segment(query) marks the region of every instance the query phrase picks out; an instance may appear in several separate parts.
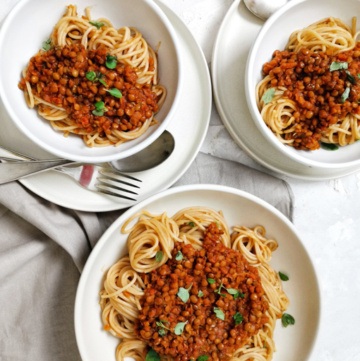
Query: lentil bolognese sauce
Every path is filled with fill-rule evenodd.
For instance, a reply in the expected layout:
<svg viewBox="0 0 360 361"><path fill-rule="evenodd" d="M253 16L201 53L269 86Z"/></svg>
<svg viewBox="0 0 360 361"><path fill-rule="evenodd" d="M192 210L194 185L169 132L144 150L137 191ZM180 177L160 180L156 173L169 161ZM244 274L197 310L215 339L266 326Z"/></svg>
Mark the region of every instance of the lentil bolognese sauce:
<svg viewBox="0 0 360 361"><path fill-rule="evenodd" d="M150 47L137 29L125 27L116 30L107 19L91 20L89 9L85 9L86 15L79 18L75 5L69 5L64 15L55 26L49 40L40 52L31 58L19 83L19 88L24 92L27 103L30 108L36 107L40 116L48 120L54 129L61 131L67 136L71 133L81 136L88 147L99 146L117 145L140 136L152 125L156 123L154 116L160 108L166 96L166 89L158 83L158 65L155 51Z"/></svg>
<svg viewBox="0 0 360 361"><path fill-rule="evenodd" d="M290 37L287 45L283 51L277 50L273 53L272 59L263 65L263 78L257 86L257 103L264 121L281 142L301 150L318 150L322 144L333 144L343 146L351 144L360 139L360 43L356 41L358 34L356 30L356 18L350 28L339 19L326 18L303 29L294 32Z"/></svg>
<svg viewBox="0 0 360 361"><path fill-rule="evenodd" d="M265 229L261 226L254 227L234 226L230 232L222 213L209 208L193 207L182 209L170 218L165 214L154 215L144 211L128 219L121 228L122 233L128 234L127 245L129 253L112 266L106 274L100 296L103 324L105 329L121 340L116 350L116 361L130 356L136 360L200 360L271 360L275 349L273 336L276 320L285 314L289 301L283 290L279 275L269 264L272 253L277 247L277 241L265 237Z"/></svg>

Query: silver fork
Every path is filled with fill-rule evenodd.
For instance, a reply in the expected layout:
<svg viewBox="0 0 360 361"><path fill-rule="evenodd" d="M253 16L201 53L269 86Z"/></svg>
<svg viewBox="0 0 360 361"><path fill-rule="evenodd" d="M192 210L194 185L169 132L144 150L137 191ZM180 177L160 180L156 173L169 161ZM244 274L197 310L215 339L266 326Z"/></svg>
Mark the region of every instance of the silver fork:
<svg viewBox="0 0 360 361"><path fill-rule="evenodd" d="M137 200L133 197L139 195L133 190L141 188L137 183L141 184L141 180L127 174L125 174L115 169L106 163L102 165L98 165L86 164L74 166L61 166L54 169L69 176L76 180L79 185L89 190L133 201Z"/></svg>

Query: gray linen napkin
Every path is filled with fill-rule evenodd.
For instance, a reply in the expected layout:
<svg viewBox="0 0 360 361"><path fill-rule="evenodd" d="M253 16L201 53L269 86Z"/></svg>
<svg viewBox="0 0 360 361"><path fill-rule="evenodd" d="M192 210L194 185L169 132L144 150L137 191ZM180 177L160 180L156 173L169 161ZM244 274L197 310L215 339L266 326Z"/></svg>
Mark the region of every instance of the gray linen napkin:
<svg viewBox="0 0 360 361"><path fill-rule="evenodd" d="M77 348L73 324L74 298L81 271L91 250L103 232L123 211L108 212L99 214L74 211L52 204L29 191L17 182L0 186L0 298L1 302L0 313L0 361L16 361L26 359L32 361L81 361ZM292 220L292 191L286 182L234 162L199 153L192 166L175 185L202 183L221 184L238 188L249 192L265 200L276 207Z"/></svg>

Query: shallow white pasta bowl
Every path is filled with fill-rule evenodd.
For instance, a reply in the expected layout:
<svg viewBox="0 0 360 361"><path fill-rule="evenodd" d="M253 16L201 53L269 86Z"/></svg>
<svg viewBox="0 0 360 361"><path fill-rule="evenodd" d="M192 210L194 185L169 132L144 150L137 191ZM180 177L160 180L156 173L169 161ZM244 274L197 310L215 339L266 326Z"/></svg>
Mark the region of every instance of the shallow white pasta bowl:
<svg viewBox="0 0 360 361"><path fill-rule="evenodd" d="M28 137L35 143L53 155L77 161L92 163L110 161L127 157L138 152L154 141L167 127L172 118L179 102L179 94L181 90L181 64L176 34L171 23L156 3L150 0L125 0L113 1L109 0L95 1L79 0L71 2L64 0L54 0L50 2L45 2L41 0L21 0L10 13L4 21L0 34L0 95L4 106L15 125ZM43 42L49 38L54 26L63 15L69 3L75 5L79 16L84 15L85 8L89 7L92 20L103 18L109 19L116 29L126 26L137 28L151 47L156 51L159 67L159 83L163 85L167 91L166 99L160 110L155 116L157 124L149 127L146 132L136 139L123 143L118 146L94 147L88 147L79 136L71 135L64 137L63 133L52 128L48 121L40 117L35 109L29 109L25 101L23 93L18 87L22 71L27 65L31 57L41 49Z"/></svg>
<svg viewBox="0 0 360 361"><path fill-rule="evenodd" d="M313 151L297 150L293 147L282 143L275 135L265 123L258 108L256 98L256 86L262 78L262 68L265 62L270 61L275 50L284 50L289 38L293 31L301 29L325 18L332 17L341 19L346 24L351 26L353 16L360 13L360 2L356 0L350 0L346 2L346 6L342 6L337 0L321 0L315 1L297 0L293 0L275 13L264 25L259 32L249 54L246 66L245 83L245 90L247 103L252 117L257 127L271 145L279 150L287 157L310 168L327 169L352 169L360 166L360 141L356 141L352 144L340 147L336 150L329 150L322 148ZM359 30L359 20L356 28Z"/></svg>
<svg viewBox="0 0 360 361"><path fill-rule="evenodd" d="M287 312L293 316L296 321L294 326L282 327L280 319L276 323L274 339L277 346L273 361L294 361L310 359L311 352L315 343L321 318L321 299L316 272L308 252L293 224L279 211L264 201L246 192L233 188L216 185L208 185L190 185L172 188L148 198L127 211L117 219L101 237L88 259L81 276L77 291L75 305L75 328L76 338L82 361L115 361L115 352L120 340L104 330L101 318L101 309L99 303L99 293L103 286L104 278L108 269L122 257L128 253L127 244L127 235L120 231L125 221L145 210L154 215L159 215L165 212L168 217L172 217L182 209L191 207L210 208L216 211L222 211L226 222L230 229L237 224L252 228L258 225L264 226L266 230L266 237L277 240L278 248L273 254L270 264L275 270L283 272L289 275L289 281L283 283L284 290L291 301Z"/></svg>

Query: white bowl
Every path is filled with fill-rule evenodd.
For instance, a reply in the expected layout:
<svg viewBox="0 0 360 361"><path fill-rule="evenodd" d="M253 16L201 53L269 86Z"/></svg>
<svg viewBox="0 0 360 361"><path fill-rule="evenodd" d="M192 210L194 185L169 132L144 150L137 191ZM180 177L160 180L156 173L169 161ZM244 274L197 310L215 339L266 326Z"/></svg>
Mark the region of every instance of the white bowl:
<svg viewBox="0 0 360 361"><path fill-rule="evenodd" d="M171 120L178 104L181 81L181 69L178 40L171 23L156 3L150 0L89 0L78 0L71 2L64 0L21 0L8 15L3 24L0 34L0 95L10 117L23 133L42 148L57 156L77 161L92 163L110 161L127 157L138 152L154 141L164 131ZM25 102L23 93L18 87L22 71L32 56L38 52L44 41L48 39L54 26L64 13L67 5L72 3L77 6L78 14L83 15L85 7L91 7L91 18L96 19L103 17L108 18L117 29L123 26L135 27L139 30L150 45L155 49L160 44L158 52L159 72L160 83L167 88L167 96L165 102L156 117L160 123L149 128L141 137L123 144L117 147L113 146L88 148L79 136L64 137L62 132L55 131L47 121L40 118L35 109L29 109Z"/></svg>
<svg viewBox="0 0 360 361"><path fill-rule="evenodd" d="M354 144L342 147L335 151L330 151L323 149L312 151L297 150L293 147L282 144L266 125L261 116L256 104L255 88L257 84L262 78L262 65L270 60L274 51L284 49L291 33L296 30L303 28L317 21L330 16L338 18L350 25L352 17L360 13L360 2L357 0L347 0L346 5L336 0L318 0L314 1L300 0L292 0L270 17L261 29L249 53L246 67L245 82L246 97L249 109L256 126L269 142L286 156L299 163L312 167L323 169L348 169L360 166L360 141L355 142ZM358 17L358 29L360 23Z"/></svg>
<svg viewBox="0 0 360 361"><path fill-rule="evenodd" d="M271 264L276 270L286 272L290 277L289 281L283 283L284 289L290 300L290 305L287 312L294 316L296 323L294 327L282 328L280 319L277 323L274 336L276 347L274 361L304 361L309 359L315 343L321 318L321 298L316 271L300 236L293 225L282 213L266 202L246 192L234 188L215 185L188 185L169 189L155 195L132 207L117 219L102 236L91 253L83 270L78 286L76 297L74 314L76 339L81 357L83 361L114 361L116 348L120 340L111 335L103 329L99 301L99 295L104 279L104 275L111 265L127 253L126 239L127 235L121 233L120 229L125 220L142 210L146 210L153 214L161 214L165 212L170 217L183 208L193 206L199 206L210 207L216 210L221 210L229 227L240 225L251 227L261 224L266 228L266 236L277 240L279 246L272 256ZM304 297L309 297L305 303Z"/></svg>

